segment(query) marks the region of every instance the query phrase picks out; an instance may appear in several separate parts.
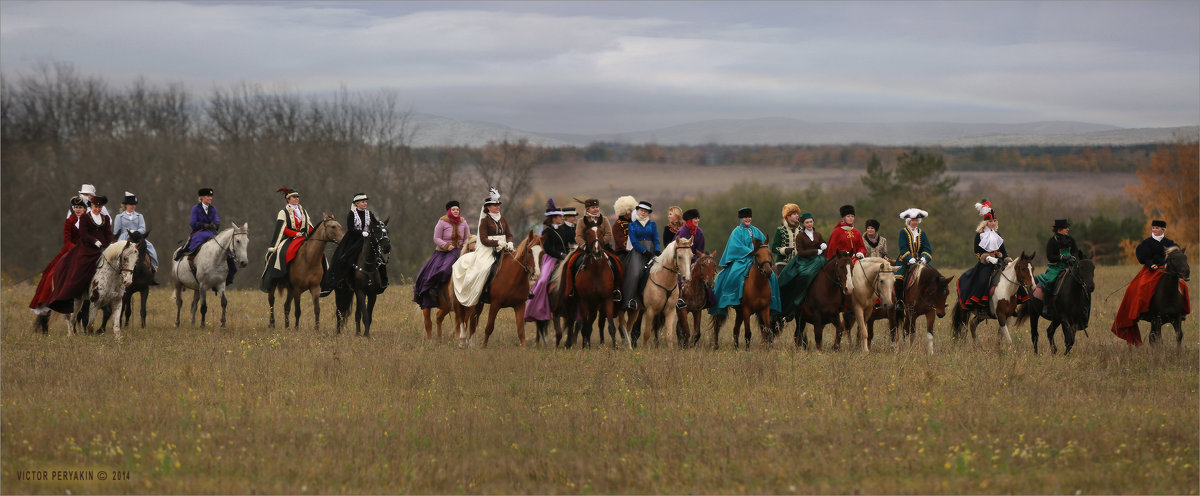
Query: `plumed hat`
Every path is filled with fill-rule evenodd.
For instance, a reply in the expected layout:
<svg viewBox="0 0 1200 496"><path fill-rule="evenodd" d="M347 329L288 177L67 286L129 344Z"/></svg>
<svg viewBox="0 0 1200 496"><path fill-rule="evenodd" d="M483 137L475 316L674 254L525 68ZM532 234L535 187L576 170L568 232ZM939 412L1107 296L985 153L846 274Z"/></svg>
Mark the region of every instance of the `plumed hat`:
<svg viewBox="0 0 1200 496"><path fill-rule="evenodd" d="M300 193L298 191L290 189L285 187L277 188L277 192L282 194L286 200L293 197L300 197Z"/></svg>
<svg viewBox="0 0 1200 496"><path fill-rule="evenodd" d="M898 214L900 218L906 221L910 219L918 219L918 222L920 222L929 215L926 211L916 208L910 208Z"/></svg>
<svg viewBox="0 0 1200 496"><path fill-rule="evenodd" d="M485 199L483 203L484 206L493 205L502 205L501 196L498 190L493 187L489 187L488 195Z"/></svg>
<svg viewBox="0 0 1200 496"><path fill-rule="evenodd" d="M752 217L752 209L748 207L744 207L739 209L737 214L739 219L750 217Z"/></svg>
<svg viewBox="0 0 1200 496"><path fill-rule="evenodd" d="M996 220L996 215L989 200L983 199L980 202L975 204L974 206L984 220Z"/></svg>
<svg viewBox="0 0 1200 496"><path fill-rule="evenodd" d="M614 210L617 215L625 215L631 213L638 203L636 199L632 196L621 196L614 203Z"/></svg>
<svg viewBox="0 0 1200 496"><path fill-rule="evenodd" d="M844 217L848 215L855 215L855 209L853 205L844 205L839 208L839 213L840 217Z"/></svg>
<svg viewBox="0 0 1200 496"><path fill-rule="evenodd" d="M1163 220L1153 220L1151 224L1152 227L1160 227L1165 229L1167 226L1166 222Z"/></svg>
<svg viewBox="0 0 1200 496"><path fill-rule="evenodd" d="M554 198L547 199L547 208L544 216L550 217L558 215L564 215L564 213L561 209L557 208L553 199Z"/></svg>
<svg viewBox="0 0 1200 496"><path fill-rule="evenodd" d="M694 219L699 219L700 215L697 209L689 209L683 213L683 219L686 223L686 221Z"/></svg>
<svg viewBox="0 0 1200 496"><path fill-rule="evenodd" d="M128 204L137 205L138 203L137 197L133 193L126 191L124 195L124 200L123 198L122 204Z"/></svg>
<svg viewBox="0 0 1200 496"><path fill-rule="evenodd" d="M75 206L86 207L86 203L81 197L77 196L73 196L70 200L70 204L73 208Z"/></svg>
<svg viewBox="0 0 1200 496"><path fill-rule="evenodd" d="M795 203L789 203L782 206L782 218L786 219L791 213L800 213L800 208Z"/></svg>

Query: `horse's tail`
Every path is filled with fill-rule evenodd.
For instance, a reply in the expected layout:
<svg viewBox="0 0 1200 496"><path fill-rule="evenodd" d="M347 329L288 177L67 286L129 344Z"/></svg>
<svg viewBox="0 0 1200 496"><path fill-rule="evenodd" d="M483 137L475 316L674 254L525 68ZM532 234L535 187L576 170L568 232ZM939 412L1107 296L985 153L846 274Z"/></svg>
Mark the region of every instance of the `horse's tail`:
<svg viewBox="0 0 1200 496"><path fill-rule="evenodd" d="M709 331L713 333L719 332L724 323L727 318L727 314L713 314L711 319L709 323Z"/></svg>
<svg viewBox="0 0 1200 496"><path fill-rule="evenodd" d="M957 302L954 303L951 317L952 327L952 338L956 339L960 337L962 332L969 317L969 312L963 309L961 305Z"/></svg>

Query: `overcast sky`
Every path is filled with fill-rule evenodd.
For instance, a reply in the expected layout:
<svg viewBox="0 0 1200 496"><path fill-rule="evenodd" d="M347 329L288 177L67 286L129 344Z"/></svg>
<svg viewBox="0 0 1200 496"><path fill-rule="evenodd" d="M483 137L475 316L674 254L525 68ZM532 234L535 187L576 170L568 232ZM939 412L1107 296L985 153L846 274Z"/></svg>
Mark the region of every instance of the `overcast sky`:
<svg viewBox="0 0 1200 496"><path fill-rule="evenodd" d="M588 133L632 131L718 118L789 117L818 122L1023 122L1064 119L1139 128L1200 124L1200 2L781 2L464 2L460 3L382 2L4 2L0 3L0 69L7 75L29 72L41 61L70 62L80 71L121 85L141 75L153 82L182 82L200 94L244 80L303 93L322 93L344 85L352 91L396 90L407 108L457 119L494 122L525 130Z"/></svg>

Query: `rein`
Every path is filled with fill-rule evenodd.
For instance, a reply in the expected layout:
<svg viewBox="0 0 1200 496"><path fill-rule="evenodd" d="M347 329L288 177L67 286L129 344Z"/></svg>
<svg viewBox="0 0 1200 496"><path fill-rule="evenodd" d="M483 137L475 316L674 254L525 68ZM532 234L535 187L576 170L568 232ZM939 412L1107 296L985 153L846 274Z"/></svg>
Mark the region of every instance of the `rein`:
<svg viewBox="0 0 1200 496"><path fill-rule="evenodd" d="M1025 290L1032 296L1032 291L1030 287L1018 281L1014 281L1007 276L1005 272L1006 272L1007 268L1005 270L1001 270L1000 274L1001 278L1018 287ZM1020 262L1014 260L1013 265L1014 275L1017 270L1016 264L1017 266Z"/></svg>

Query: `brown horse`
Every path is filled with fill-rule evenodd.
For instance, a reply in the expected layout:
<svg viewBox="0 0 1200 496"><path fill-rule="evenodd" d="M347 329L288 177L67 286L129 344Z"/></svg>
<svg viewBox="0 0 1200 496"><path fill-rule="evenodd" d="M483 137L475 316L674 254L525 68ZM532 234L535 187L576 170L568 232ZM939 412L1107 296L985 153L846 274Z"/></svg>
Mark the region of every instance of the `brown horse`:
<svg viewBox="0 0 1200 496"><path fill-rule="evenodd" d="M582 335L581 347L590 347L592 327L598 317L603 314L604 319L601 324L600 335L604 334L604 323L606 323L615 348L617 341L616 304L613 300L612 294L617 285L609 264L614 261L623 273L620 260L609 256L601 246L596 227L584 231L584 242L579 256L581 260L578 271L573 275L575 296L569 301L564 297L560 299L560 314L564 316L569 324L567 340L565 345L568 349L574 345L577 335ZM622 327L621 331L624 341L628 344L631 340L626 330ZM556 328L556 335L561 336L560 332Z"/></svg>
<svg viewBox="0 0 1200 496"><path fill-rule="evenodd" d="M818 273L811 285L805 298L796 314L797 323L794 338L797 347L808 348L808 340L805 330L806 324L811 323L814 329L814 338L817 351L822 349L823 328L828 323L835 325L835 350L840 346L840 337L845 331L841 314L846 305L848 296L852 290L852 280L851 271L853 255L848 252L840 251L826 263Z"/></svg>
<svg viewBox="0 0 1200 496"><path fill-rule="evenodd" d="M715 257L716 251L710 253L703 253L693 261L691 269L692 276L690 280L680 284L680 293L685 305L677 310L677 318L679 325L679 341L684 346L692 346L699 342L701 336L700 332L703 312L708 306L707 291L712 290L715 282L717 262ZM690 315L694 322L695 334L692 333L687 320Z"/></svg>
<svg viewBox="0 0 1200 496"><path fill-rule="evenodd" d="M773 260L770 253L769 243L754 239L751 253L754 265L748 272L743 287L743 292L740 304L733 305L729 308L736 310L733 331L735 348L739 347L739 328L744 325L745 344L748 349L751 341L751 328L750 319L751 315L758 315L760 333L764 336L763 340L768 342L770 334L767 328L770 318L771 289L770 278L773 274ZM719 331L728 314L714 315L712 315L713 349L719 349Z"/></svg>
<svg viewBox="0 0 1200 496"><path fill-rule="evenodd" d="M506 251L499 254L499 266L486 289L489 305L489 312L482 347L486 348L491 334L494 330L496 316L501 308L510 308L514 309L520 347L525 345L525 329L524 310L532 284L540 275L540 269L541 237L531 230L513 253ZM462 306L455 297L452 304L455 309L456 321L459 328L460 347L465 347L472 343L479 317L482 313L482 299L470 307Z"/></svg>
<svg viewBox="0 0 1200 496"><path fill-rule="evenodd" d="M909 277L904 283L902 312L903 316L903 334L908 338L910 343L915 339L915 328L917 316L924 316L926 320L926 338L927 350L929 354L933 354L933 329L936 318L944 317L946 313L947 299L950 291L948 285L954 277L943 277L933 266L920 262L909 269ZM893 334L893 343L895 343L895 334Z"/></svg>
<svg viewBox="0 0 1200 496"><path fill-rule="evenodd" d="M989 307L985 310L966 310L956 303L952 318L953 338L959 339L969 318L969 324L972 340L976 340L976 328L979 323L987 319L996 319L999 324L999 345L1012 342L1008 329L1010 321L1015 319L1015 324L1020 325L1028 316L1023 303L1033 294L1034 282L1032 263L1036 253L1027 255L1023 251L1018 258L1007 263L1004 269L993 277ZM927 339L932 353L932 334Z"/></svg>
<svg viewBox="0 0 1200 496"><path fill-rule="evenodd" d="M305 290L311 294L314 316L314 330L319 330L320 307L319 303L320 285L325 273L324 254L327 242L339 243L345 233L344 228L330 214L325 213L321 222L317 224L298 250L292 261L287 264L287 274L288 278L287 291L283 312L285 329L290 326L289 315L289 308L294 302L294 312L298 329L301 312L299 297ZM269 326L273 328L275 323L275 293L284 290L284 283L280 282L268 293L269 313ZM286 255L281 253L281 257Z"/></svg>
<svg viewBox="0 0 1200 496"><path fill-rule="evenodd" d="M452 280L448 279L445 283L433 290L433 294L437 297L436 327L439 340L443 337L442 327L445 317L454 313L454 294ZM426 308L422 311L427 339L432 339L432 335L434 324L431 314L432 308ZM471 235L465 242L460 250L460 256L474 251L477 243L477 235Z"/></svg>
<svg viewBox="0 0 1200 496"><path fill-rule="evenodd" d="M661 328L666 329L668 349L676 346L676 326L678 315L676 309L680 291L680 277L685 284L691 280L691 266L692 246L690 238L678 238L665 247L662 254L656 258L649 272L648 281L643 291L643 321L649 325L657 345L659 338L659 330L656 320L661 320ZM651 332L645 332L642 338L643 345L648 340ZM770 291L768 286L768 305L770 301ZM661 315L662 319L655 319Z"/></svg>

